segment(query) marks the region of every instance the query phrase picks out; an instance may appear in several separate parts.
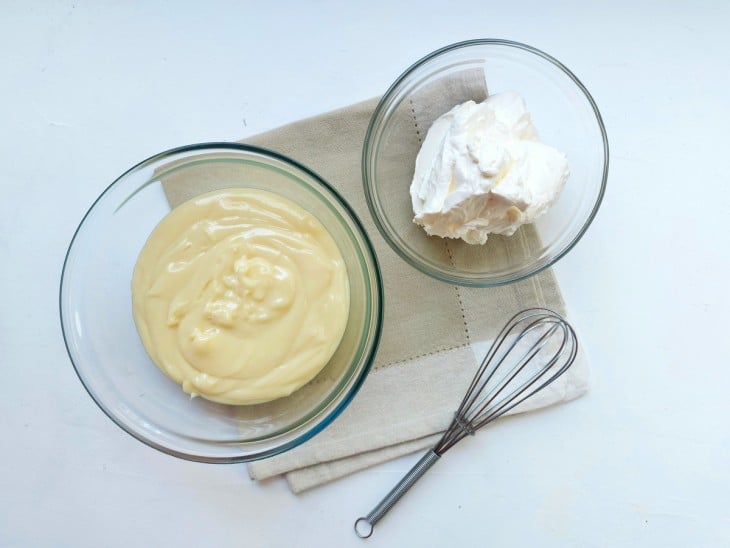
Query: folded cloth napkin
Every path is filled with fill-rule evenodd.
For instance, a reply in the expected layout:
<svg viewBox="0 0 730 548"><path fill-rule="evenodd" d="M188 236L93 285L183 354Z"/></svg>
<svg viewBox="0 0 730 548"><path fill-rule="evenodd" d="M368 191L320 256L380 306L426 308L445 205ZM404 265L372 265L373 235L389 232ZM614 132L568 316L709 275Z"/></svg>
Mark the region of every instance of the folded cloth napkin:
<svg viewBox="0 0 730 548"><path fill-rule="evenodd" d="M375 248L381 266L385 295L385 316L380 347L372 369L358 395L337 420L315 438L284 454L248 464L250 477L257 480L285 474L292 491L299 492L399 456L432 446L450 421L489 344L510 316L527 307L542 306L565 314L565 308L553 271L549 269L522 281L494 288L467 288L445 284L420 273L395 254L376 229L364 198L361 174L361 155L367 127L378 99L374 99L290 124L244 140L245 142L280 152L306 165L332 184L358 214ZM404 158L415 158L422 138L434 119L455 105L470 99L480 101L487 97L483 72L473 69L453 74L431 85L427 100L410 102L408 126L410 134L400 141ZM567 374L512 412L522 412L574 399L588 390L588 369L583 352ZM526 225L511 238L504 238L505 253L520 253L539 242L534 228ZM168 189L170 205L178 205L180 188L174 194ZM203 186L182 192L189 195L209 190Z"/></svg>

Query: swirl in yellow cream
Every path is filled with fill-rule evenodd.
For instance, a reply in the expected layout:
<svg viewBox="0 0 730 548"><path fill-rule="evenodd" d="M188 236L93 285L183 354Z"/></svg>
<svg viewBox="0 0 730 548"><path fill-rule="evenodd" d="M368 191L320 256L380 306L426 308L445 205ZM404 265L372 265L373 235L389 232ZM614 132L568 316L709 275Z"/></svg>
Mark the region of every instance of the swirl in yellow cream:
<svg viewBox="0 0 730 548"><path fill-rule="evenodd" d="M332 357L344 333L349 311L349 287L345 263L332 237L316 218L289 200L267 191L248 189L229 189L205 194L174 208L153 231L139 256L132 281L134 319L147 352L158 367L188 393L226 404L255 404L287 396L314 378Z"/></svg>

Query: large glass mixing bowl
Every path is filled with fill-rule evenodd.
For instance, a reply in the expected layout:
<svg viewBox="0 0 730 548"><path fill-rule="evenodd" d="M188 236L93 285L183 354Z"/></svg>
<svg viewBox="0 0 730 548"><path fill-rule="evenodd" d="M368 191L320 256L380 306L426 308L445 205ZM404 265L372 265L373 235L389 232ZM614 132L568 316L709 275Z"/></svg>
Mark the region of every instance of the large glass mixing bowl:
<svg viewBox="0 0 730 548"><path fill-rule="evenodd" d="M270 456L295 447L322 430L347 406L365 379L377 349L382 323L382 285L378 264L371 245L355 213L326 182L305 167L281 155L251 146L227 143L212 143L181 147L151 157L124 173L101 194L81 221L69 247L61 276L60 297L61 323L68 353L81 381L93 399L113 421L140 441L174 456L202 462L242 462ZM325 368L309 383L288 397L259 405L237 406L219 404L200 398L192 398L158 369L145 352L132 319L131 280L137 257L151 231L171 209L170 202L180 202L210 190L232 187L259 188L280 194L312 213L329 231L340 250L347 265L350 289L350 308L347 326L339 347Z"/></svg>

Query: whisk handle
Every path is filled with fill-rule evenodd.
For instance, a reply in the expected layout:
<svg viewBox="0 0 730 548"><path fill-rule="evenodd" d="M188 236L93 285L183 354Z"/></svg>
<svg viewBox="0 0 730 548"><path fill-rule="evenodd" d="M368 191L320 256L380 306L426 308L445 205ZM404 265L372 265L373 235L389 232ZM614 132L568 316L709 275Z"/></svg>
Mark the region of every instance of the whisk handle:
<svg viewBox="0 0 730 548"><path fill-rule="evenodd" d="M367 516L358 518L354 524L355 533L361 538L367 538L371 536L374 526L398 501L416 482L422 476L426 473L440 457L433 449L430 449L409 471L400 481L378 504Z"/></svg>

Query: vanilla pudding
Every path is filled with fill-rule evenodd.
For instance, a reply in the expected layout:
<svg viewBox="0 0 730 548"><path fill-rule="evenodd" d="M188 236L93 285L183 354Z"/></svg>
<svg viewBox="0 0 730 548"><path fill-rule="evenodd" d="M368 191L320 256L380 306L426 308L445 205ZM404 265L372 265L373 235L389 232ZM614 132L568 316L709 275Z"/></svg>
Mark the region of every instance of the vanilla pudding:
<svg viewBox="0 0 730 548"><path fill-rule="evenodd" d="M349 288L347 270L339 250L328 231L314 216L284 197L263 190L229 189L201 195L172 210L153 231L140 254L133 273L132 288L134 320L145 348L156 365L188 394L227 404L255 404L287 396L314 378L335 352L346 327L349 309Z"/></svg>

